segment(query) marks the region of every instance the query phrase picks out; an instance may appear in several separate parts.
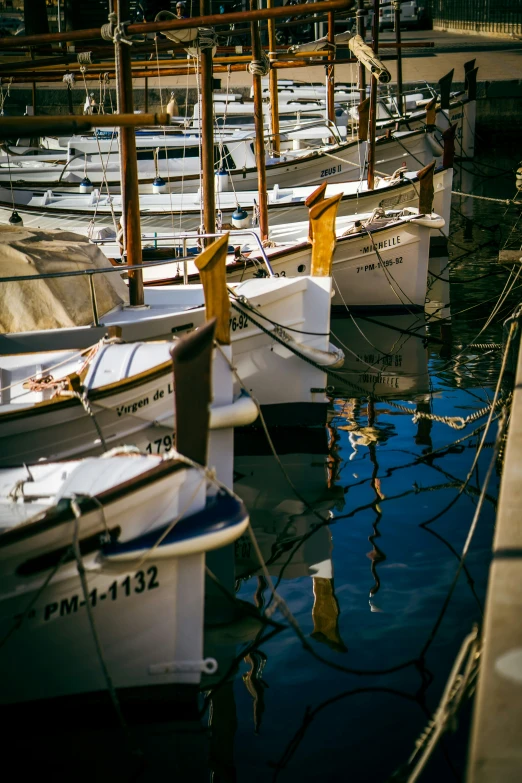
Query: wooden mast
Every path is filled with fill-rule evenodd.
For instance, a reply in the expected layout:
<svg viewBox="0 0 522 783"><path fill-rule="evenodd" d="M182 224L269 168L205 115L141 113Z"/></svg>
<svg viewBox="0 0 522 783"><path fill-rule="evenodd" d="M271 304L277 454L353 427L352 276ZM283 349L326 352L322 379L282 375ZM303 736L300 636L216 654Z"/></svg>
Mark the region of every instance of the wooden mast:
<svg viewBox="0 0 522 783"><path fill-rule="evenodd" d="M364 0L358 0L358 8L356 16L357 27L356 30L357 34L361 37L364 42L365 38L365 24L364 22L365 6ZM358 84L360 96L360 104L366 99L366 72L363 63L359 62L358 71Z"/></svg>
<svg viewBox="0 0 522 783"><path fill-rule="evenodd" d="M214 174L214 139L213 116L212 85L213 75L212 48L205 48L199 52L198 58L200 71L202 154L202 196L203 218L203 233L212 234L216 232L216 219ZM209 0L200 0L200 16L205 16L209 9ZM204 246L213 241L208 239L203 242Z"/></svg>
<svg viewBox="0 0 522 783"><path fill-rule="evenodd" d="M122 216L124 235L124 244L129 270L129 297L131 306L142 306L144 302L143 276L141 268L132 270L133 266L142 264L139 188L137 162L135 129L127 127L119 127L119 138L121 176ZM134 110L130 46L120 40L114 40L117 81L117 113L133 114ZM113 0L113 6L117 11L118 25L130 18L128 0Z"/></svg>
<svg viewBox="0 0 522 783"><path fill-rule="evenodd" d="M373 189L375 182L375 143L377 110L377 89L378 79L373 75L371 79L370 90L369 134L368 147L368 165L367 180L369 189ZM372 35L372 47L374 54L378 54L379 34L379 0L374 0L374 11Z"/></svg>
<svg viewBox="0 0 522 783"><path fill-rule="evenodd" d="M257 168L258 182L259 212L259 223L261 240L268 240L268 219L266 173L264 134L264 125L261 75L255 72L252 74L253 82L254 114L255 132L255 152ZM254 62L261 63L262 59L262 51L258 23L255 19L251 23L252 53ZM250 11L257 11L257 0L250 0Z"/></svg>
<svg viewBox="0 0 522 783"><path fill-rule="evenodd" d="M394 0L394 11L395 31L397 50L397 81L398 103L399 112L401 115L405 114L405 109L403 91L402 60L401 33L400 25L401 11L401 0Z"/></svg>
<svg viewBox="0 0 522 783"><path fill-rule="evenodd" d="M254 12L242 11L224 14L215 14L184 19L175 19L157 22L132 23L126 27L127 35L142 35L169 30L184 29L205 26L224 25L232 23L244 23L254 20L262 20L288 16L288 9L284 6L258 10ZM47 43L52 43L82 41L102 38L99 27L90 29L51 33L40 35L12 36L0 38L0 48L19 48L33 44L40 45ZM350 9L354 4L355 0L320 0L313 8L314 13L318 13ZM292 15L309 15L311 11L310 6L303 3L292 7ZM169 44L167 48L171 49L173 45Z"/></svg>
<svg viewBox="0 0 522 783"><path fill-rule="evenodd" d="M280 150L280 136L279 113L278 88L278 81L277 70L271 67L269 73L269 88L270 94L271 116L272 148L274 157L279 156ZM276 46L275 23L274 19L268 19L268 34L269 56L271 63L276 59ZM273 8L273 0L267 0L267 9Z"/></svg>
<svg viewBox="0 0 522 783"><path fill-rule="evenodd" d="M329 63L326 67L327 77L327 116L329 121L334 124L336 119L335 114L335 102L334 98L335 76L335 67L332 62L335 58L335 16L334 12L329 12L327 16L328 18L328 43L330 47L328 57ZM335 138L331 138L331 142L335 142Z"/></svg>

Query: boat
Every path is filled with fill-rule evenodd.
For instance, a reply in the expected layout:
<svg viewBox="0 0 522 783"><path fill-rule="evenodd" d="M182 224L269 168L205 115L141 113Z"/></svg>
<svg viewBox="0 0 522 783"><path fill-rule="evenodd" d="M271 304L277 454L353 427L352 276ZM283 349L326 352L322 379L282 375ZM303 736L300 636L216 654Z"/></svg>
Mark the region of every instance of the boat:
<svg viewBox="0 0 522 783"><path fill-rule="evenodd" d="M445 219L435 213L421 214L418 209L407 207L395 210L382 210L337 218L335 225L336 240L332 265L333 287L332 312L345 312L347 307L351 310L378 309L384 311L423 311L425 305L431 238L444 229ZM261 249L254 240L242 241L244 234L233 231L230 237L238 242L236 251L227 256L226 275L229 281L245 281L266 274L264 262L266 257L274 273L286 279L300 278L310 274L312 258L312 245L309 238L309 222L296 222L271 228L269 245ZM196 281L198 272L193 256L159 263L152 263L144 268L144 282L147 289L182 284L186 268L187 279ZM169 254L168 247L162 249L161 235L149 241L158 247L150 249L150 256L153 260L158 252ZM176 246L182 251L181 241L194 245L194 237L186 235L181 239L174 237L165 241ZM118 251L112 241L104 252ZM328 201L339 198L333 195Z"/></svg>
<svg viewBox="0 0 522 783"><path fill-rule="evenodd" d="M104 182L117 193L121 183L118 158L118 142L115 136L112 141L105 139L107 152L102 152L104 174L96 139L71 139L71 156L76 155L76 159L68 163L65 155L57 161L49 161L48 152L44 152L39 163L38 156L15 158L10 154L7 160L0 158L0 182L17 188L39 186L47 189L72 185L80 186L86 176L94 186ZM316 184L321 181L338 182L360 179L360 169L366 158L366 141L353 140L319 149L287 150L278 155L266 157L267 183L268 188ZM173 194L185 194L197 192L201 185L200 136L192 134L188 147L182 137L169 142L174 152L170 152L164 137L160 133L155 141L148 137L144 143L145 160L138 161L138 175L140 186L146 186L149 193L158 174L164 181L163 187ZM434 156L441 157L443 150L438 131L419 130L394 132L377 140L376 171L390 175L405 162L408 169L428 164ZM252 134L246 132L225 135L220 142L216 133L216 171L223 170L231 180L230 188L238 192L257 188L257 171ZM95 155L93 170L85 160L85 155ZM169 161L166 169L165 159Z"/></svg>
<svg viewBox="0 0 522 783"><path fill-rule="evenodd" d="M209 292L204 293L204 285L221 296L218 306L225 336L230 332L231 360L243 387L258 400L266 418L274 423L293 419L295 423L316 424L324 422L327 408L326 369L342 363L342 354L329 343L330 302L332 282L329 276L290 279L272 276L244 281L227 290L224 271L228 237L223 236L198 258L204 284L145 288L145 306L129 306L129 292L121 277L122 270L111 266L103 254L83 237L64 232L50 232L5 226L0 232L0 244L3 250L3 275L0 279L1 320L0 355L29 354L88 349L103 339L111 327L119 327L121 339L128 343L172 338L195 329L215 314L208 307Z"/></svg>
<svg viewBox="0 0 522 783"><path fill-rule="evenodd" d="M220 485L216 486L198 462L204 453L210 388L200 373L202 410L179 406L178 417L193 414L198 421L191 430L198 447L178 422L179 446L189 446L190 459L176 452L166 457L115 449L103 456L57 463L47 462L0 470L0 659L9 676L4 678L0 699L2 706L61 706L112 702L117 710L136 702L172 699L181 687L197 688L203 671L216 671L216 661L203 658L203 621L205 552L231 543L247 529L248 515L242 501ZM173 353L177 375L204 368L209 378L215 323L179 342Z"/></svg>
<svg viewBox="0 0 522 783"><path fill-rule="evenodd" d="M8 223L14 207L25 226L49 229L68 229L96 237L101 229L112 230L115 237L119 226L107 226L107 221L119 220L122 211L121 196L107 194L97 189L88 194L51 190L43 191L0 188L0 222ZM389 209L398 206L418 206L418 172L401 166L390 175L378 177L375 189L369 189L366 180L349 181L341 183L327 181L326 197L343 194L338 210L340 217L372 212L376 208ZM140 195L140 212L141 224L145 233L172 233L199 230L202 205L199 193ZM268 212L270 227L286 226L290 223L306 220L308 216L307 201L316 189L316 185L286 188L275 185L268 193ZM255 227L257 223L258 191L243 192L240 197L228 188L227 183L219 181L216 196L216 205L221 225L229 226L250 224ZM450 213L452 172L451 168L442 166L434 173L434 210L448 221ZM112 250L112 257L119 255L118 250Z"/></svg>
<svg viewBox="0 0 522 783"><path fill-rule="evenodd" d="M104 338L90 349L83 351L60 351L0 356L0 467L20 465L39 460L52 461L100 454L114 447L131 446L149 454L169 453L175 446L175 392L170 352L176 341L125 343L119 338ZM231 436L232 428L252 424L258 417L258 410L253 400L243 393L233 398L234 377L226 359L219 350L213 354L213 400L210 412L209 463L223 483L232 482Z"/></svg>

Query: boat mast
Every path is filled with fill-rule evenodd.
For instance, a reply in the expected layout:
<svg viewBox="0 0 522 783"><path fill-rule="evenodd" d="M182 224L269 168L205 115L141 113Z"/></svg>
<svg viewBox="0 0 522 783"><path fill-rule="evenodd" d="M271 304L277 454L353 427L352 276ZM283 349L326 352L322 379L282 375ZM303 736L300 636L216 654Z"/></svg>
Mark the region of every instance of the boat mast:
<svg viewBox="0 0 522 783"><path fill-rule="evenodd" d="M335 65L331 62L326 66L327 78L327 115L329 122L335 125L335 102L334 98L335 76ZM335 13L330 11L327 15L328 21L328 33L327 37L329 48L328 60L333 61L335 58ZM335 138L330 138L331 143L335 142Z"/></svg>
<svg viewBox="0 0 522 783"><path fill-rule="evenodd" d="M397 84L398 102L399 114L404 116L405 112L403 90L402 65L401 32L400 26L401 10L401 0L394 0L394 10L395 32L397 52Z"/></svg>
<svg viewBox="0 0 522 783"><path fill-rule="evenodd" d="M214 175L214 138L212 88L213 82L213 54L211 46L198 51L198 63L200 70L201 105L202 163L202 195L203 217L203 233L212 234L216 233L216 217ZM203 17L209 13L209 0L200 0L200 15ZM203 244L207 244L213 240L206 240Z"/></svg>
<svg viewBox="0 0 522 783"><path fill-rule="evenodd" d="M268 239L268 220L267 197L264 133L264 124L262 95L261 66L263 59L258 22L254 19L251 23L252 51L252 66L255 136L255 151L258 180L259 214L259 222L261 241ZM257 0L250 0L250 11L257 11Z"/></svg>
<svg viewBox="0 0 522 783"><path fill-rule="evenodd" d="M365 7L365 0L358 0L358 7L356 15L356 32L362 39L364 43L365 40L365 25L364 21ZM366 76L365 67L362 62L359 61L358 72L358 85L360 96L360 104L366 99Z"/></svg>
<svg viewBox="0 0 522 783"><path fill-rule="evenodd" d="M141 266L142 260L139 189L135 129L130 127L119 127L119 140L121 175L122 218L124 239L124 250L129 268L129 297L131 306L144 306L144 292L142 268L132 270L132 266ZM114 36L117 89L117 110L119 114L133 114L134 110L130 45L122 41L121 36ZM129 17L129 0L113 0L113 9L117 13L118 29Z"/></svg>
<svg viewBox="0 0 522 783"><path fill-rule="evenodd" d="M277 69L271 67L269 73L269 86L271 113L272 151L273 157L278 157L280 153L280 137L279 114L278 87L278 80ZM268 32L269 58L271 63L276 60L276 45L275 20L272 18L268 20ZM273 8L273 0L267 0L267 9Z"/></svg>
<svg viewBox="0 0 522 783"><path fill-rule="evenodd" d="M377 88L378 80L374 75L371 80L370 87L369 131L368 150L368 163L367 180L369 189L373 189L375 182L375 143L377 110ZM374 0L374 11L372 33L372 48L375 55L378 55L379 35L379 0Z"/></svg>

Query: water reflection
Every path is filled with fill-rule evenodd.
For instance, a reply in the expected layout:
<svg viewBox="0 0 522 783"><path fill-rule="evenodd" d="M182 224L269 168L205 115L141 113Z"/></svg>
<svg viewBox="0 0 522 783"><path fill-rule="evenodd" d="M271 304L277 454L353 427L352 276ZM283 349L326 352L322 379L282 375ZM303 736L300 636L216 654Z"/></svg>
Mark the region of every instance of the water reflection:
<svg viewBox="0 0 522 783"><path fill-rule="evenodd" d="M429 393L429 385L426 320L424 314L391 315L346 317L333 319L331 327L333 339L345 352L345 365L329 382L334 387L336 396L350 396L370 393L392 399L424 399Z"/></svg>
<svg viewBox="0 0 522 783"><path fill-rule="evenodd" d="M327 455L303 452L279 455L281 464L271 455L244 455L236 459L236 479L234 487L249 508L252 528L267 570L277 587L282 580L292 580L305 577L310 579L308 590L313 597L311 614L313 626L311 637L316 641L338 652L346 652L346 647L338 630L339 607L335 593L332 558L333 546L332 534L328 524L333 509L340 511L344 508L343 489L332 481L331 462ZM236 576L241 582L255 577L257 586L254 596L257 605L264 606L267 602L267 586L260 562L250 540L245 536L236 543Z"/></svg>

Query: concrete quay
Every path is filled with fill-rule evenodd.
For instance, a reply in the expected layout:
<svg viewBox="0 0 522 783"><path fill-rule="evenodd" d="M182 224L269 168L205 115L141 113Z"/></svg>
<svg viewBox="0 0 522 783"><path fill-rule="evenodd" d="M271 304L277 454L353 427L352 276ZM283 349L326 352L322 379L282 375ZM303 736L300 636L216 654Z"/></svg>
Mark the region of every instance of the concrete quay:
<svg viewBox="0 0 522 783"><path fill-rule="evenodd" d="M520 349L517 364L515 389L500 492L492 563L490 568L483 634L483 647L474 710L474 715L468 765L467 783L518 783L522 778L522 518L522 352Z"/></svg>

